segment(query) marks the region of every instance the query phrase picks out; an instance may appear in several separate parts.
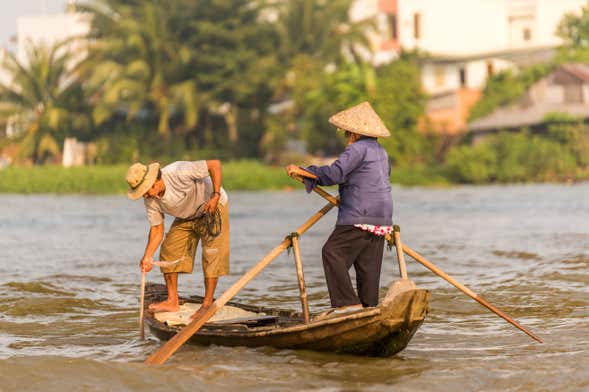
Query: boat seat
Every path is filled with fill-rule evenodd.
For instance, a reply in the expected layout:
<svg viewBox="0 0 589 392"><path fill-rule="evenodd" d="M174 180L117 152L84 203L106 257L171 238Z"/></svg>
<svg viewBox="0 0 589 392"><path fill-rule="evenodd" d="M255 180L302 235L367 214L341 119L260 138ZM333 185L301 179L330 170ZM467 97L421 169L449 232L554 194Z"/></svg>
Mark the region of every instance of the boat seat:
<svg viewBox="0 0 589 392"><path fill-rule="evenodd" d="M261 315L259 316L245 317L230 319L223 320L211 322L206 323L206 325L213 326L228 326L236 324L245 325L249 327L253 327L274 324L278 321L279 317L271 315Z"/></svg>

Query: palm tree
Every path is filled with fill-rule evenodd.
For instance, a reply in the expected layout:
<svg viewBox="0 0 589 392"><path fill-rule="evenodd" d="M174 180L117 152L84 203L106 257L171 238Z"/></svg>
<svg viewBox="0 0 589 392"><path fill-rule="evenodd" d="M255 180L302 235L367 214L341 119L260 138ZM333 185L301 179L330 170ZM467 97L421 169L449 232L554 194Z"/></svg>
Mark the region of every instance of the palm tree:
<svg viewBox="0 0 589 392"><path fill-rule="evenodd" d="M129 0L99 0L81 8L93 14L93 27L91 35L94 45L87 63L91 86L100 89L95 103L94 118L100 124L122 108L128 118L133 118L140 114L156 113L158 120L158 130L164 138L172 131L191 131L201 124L210 137L211 118L220 117L224 120L229 142L235 146L239 138L239 119L256 117L244 115L251 111L262 112L272 95L267 81L270 70L276 68L273 51L275 45L271 40L273 30L259 18L260 6L249 0L153 0L149 1Z"/></svg>
<svg viewBox="0 0 589 392"><path fill-rule="evenodd" d="M357 61L356 50L361 47L366 49L370 47L366 33L375 26L372 21L352 22L348 16L353 0L287 0L278 3L278 29L281 43L280 56L283 63L287 64L298 55L306 55L324 64L335 63L341 63L345 51Z"/></svg>
<svg viewBox="0 0 589 392"><path fill-rule="evenodd" d="M32 159L33 163L42 163L48 158L59 153L59 145L66 133L73 131L78 127L85 128L90 127L89 120L85 115L80 97L82 93L78 80L75 76L75 61L65 47L66 41L50 45L28 43L26 60L20 62L14 54L7 52L3 67L12 81L6 84L0 84L0 101L3 109L0 115L6 120L8 119L23 131L20 154L24 157Z"/></svg>
<svg viewBox="0 0 589 392"><path fill-rule="evenodd" d="M195 54L182 37L187 16L180 2L99 0L93 3L78 7L83 11L89 12L93 15L92 30L90 36L92 43L90 54L85 64L85 69L89 76L89 87L97 90L94 112L94 119L99 125L122 109L128 118L134 118L146 108L157 115L159 133L165 138L170 134L172 117L177 115L182 118L180 127L191 128L196 125L198 118L199 95L191 73L191 67Z"/></svg>

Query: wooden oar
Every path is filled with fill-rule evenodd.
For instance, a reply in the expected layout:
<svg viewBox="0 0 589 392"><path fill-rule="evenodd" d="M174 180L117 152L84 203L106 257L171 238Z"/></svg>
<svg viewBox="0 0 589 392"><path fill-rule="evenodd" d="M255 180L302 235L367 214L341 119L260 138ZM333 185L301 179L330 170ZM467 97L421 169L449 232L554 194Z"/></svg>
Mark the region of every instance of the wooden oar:
<svg viewBox="0 0 589 392"><path fill-rule="evenodd" d="M245 274L214 302L200 317L196 318L175 335L156 352L146 359L145 364L162 364L175 352L195 333L220 309L230 300L250 281L258 274L272 261L291 245L291 237L286 237L278 246L273 249L257 264ZM295 231L300 236L305 232L334 207L334 204L329 203L316 213Z"/></svg>
<svg viewBox="0 0 589 392"><path fill-rule="evenodd" d="M146 273L145 271L141 271L141 286L140 291L141 289L140 298L140 310L139 321L140 339L143 340L145 339L144 328L144 309L145 291Z"/></svg>
<svg viewBox="0 0 589 392"><path fill-rule="evenodd" d="M512 318L479 296L467 287L461 284L454 279L432 263L427 260L410 248L405 245L402 246L404 252L442 278L476 301L525 333L532 338L540 343L544 343L541 339L526 328L524 327Z"/></svg>
<svg viewBox="0 0 589 392"><path fill-rule="evenodd" d="M404 253L405 253L445 280L476 301L522 331L535 340L541 343L544 343L541 339L502 311L486 301L467 287L461 284L447 274L432 263L428 261L410 248L403 244L401 246ZM335 198L327 192L317 186L314 191L332 203ZM300 174L292 176L292 177L302 182L302 178ZM338 200L336 205L339 204L339 200Z"/></svg>

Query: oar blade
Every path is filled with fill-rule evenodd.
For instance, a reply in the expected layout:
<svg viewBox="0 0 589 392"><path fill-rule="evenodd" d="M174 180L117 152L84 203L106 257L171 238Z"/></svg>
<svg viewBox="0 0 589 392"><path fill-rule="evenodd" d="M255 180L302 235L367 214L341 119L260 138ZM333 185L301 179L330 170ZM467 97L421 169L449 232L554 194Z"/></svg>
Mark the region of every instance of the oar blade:
<svg viewBox="0 0 589 392"><path fill-rule="evenodd" d="M157 351L147 358L144 362L146 364L162 364L173 354L193 335L217 312L217 305L214 303L199 317L193 320L173 337L168 341Z"/></svg>

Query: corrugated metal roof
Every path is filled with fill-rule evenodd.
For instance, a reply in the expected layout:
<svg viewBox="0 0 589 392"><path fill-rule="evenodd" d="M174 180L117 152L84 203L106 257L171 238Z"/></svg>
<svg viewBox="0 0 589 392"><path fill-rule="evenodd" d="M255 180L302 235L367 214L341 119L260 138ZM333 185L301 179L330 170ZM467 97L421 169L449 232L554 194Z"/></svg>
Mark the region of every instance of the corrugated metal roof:
<svg viewBox="0 0 589 392"><path fill-rule="evenodd" d="M565 64L561 66L561 68L585 82L589 83L589 64L575 63Z"/></svg>
<svg viewBox="0 0 589 392"><path fill-rule="evenodd" d="M508 106L499 108L489 115L469 123L468 127L470 131L477 132L498 129L525 127L540 124L545 121L546 115L552 113L561 113L586 119L589 118L589 102L579 103L549 102L535 102L530 106L526 106L515 104ZM560 70L566 72L580 80L580 85L589 85L589 64L581 63L570 63L562 65L552 73L534 84L528 91L544 81L549 80L555 71Z"/></svg>
<svg viewBox="0 0 589 392"><path fill-rule="evenodd" d="M490 115L474 121L469 124L469 131L476 132L497 129L517 128L540 124L544 121L547 114L556 113L562 113L577 117L585 118L589 118L589 104L573 104L551 103L546 103L525 108L513 107L498 109Z"/></svg>

